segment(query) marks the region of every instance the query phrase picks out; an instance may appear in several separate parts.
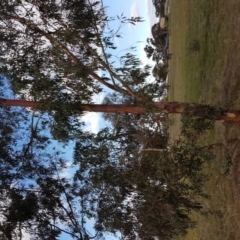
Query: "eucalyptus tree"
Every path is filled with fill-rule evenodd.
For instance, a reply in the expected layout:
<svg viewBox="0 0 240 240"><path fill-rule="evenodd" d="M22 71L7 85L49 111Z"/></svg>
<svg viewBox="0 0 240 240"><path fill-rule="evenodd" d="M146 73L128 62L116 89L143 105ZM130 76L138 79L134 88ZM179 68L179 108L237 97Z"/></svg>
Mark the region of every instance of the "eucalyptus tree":
<svg viewBox="0 0 240 240"><path fill-rule="evenodd" d="M69 131L71 127L72 117L77 117L82 111L115 112L127 112L139 114L146 113L149 109L156 112L161 111L168 113L180 113L187 111L207 117L209 107L199 104L175 103L154 103L151 91L154 89L154 94L158 94L158 86L150 83L146 84L146 79L150 74L150 67L141 65L134 52L129 52L119 57L117 65L113 56L114 44L113 37L120 37L118 30L108 30L108 22L116 19L106 16L105 8L102 3L88 0L58 1L22 0L24 1L4 0L0 4L0 29L1 33L0 42L0 52L1 71L11 82L13 91L19 95L20 101L3 100L2 104L6 106L12 106L16 104L28 107L38 107L51 113L58 122L67 122ZM92 96L102 91L103 87L120 94L129 96L136 105L130 106L96 106L92 104ZM214 109L215 113L214 119L232 122L239 122L239 112L222 110ZM118 17L121 26L128 23L134 24L142 19L138 18L127 18L122 15ZM64 124L55 124L56 133ZM30 101L34 102L23 102L23 100Z"/></svg>
<svg viewBox="0 0 240 240"><path fill-rule="evenodd" d="M154 102L154 95L160 92L156 84L146 84L145 80L149 75L149 66L141 67L139 59L131 52L119 57L119 64L114 64L112 52L116 48L112 41L114 36L119 37L118 31L107 31L109 22L114 19L107 17L102 3L85 0L45 0L1 0L0 5L0 50L1 73L9 79L14 93L18 93L18 99L9 99L2 95L1 104L5 107L15 106L30 107L42 114L47 110L56 120L52 125L53 133L58 138L69 139L68 131L76 131L74 137L79 139L76 144L74 158L75 163L79 168L72 182L60 177L59 173L64 166L65 161L59 157L59 153L49 155L44 150L49 140L36 128L31 128L29 139L21 149L12 151L15 140L4 133L2 157L2 178L3 197L5 193L10 202L5 207L5 218L0 229L6 239L14 239L24 229L35 237L43 239L56 239L62 231L76 239L83 240L101 236L102 232L122 233L122 235L134 239L136 231L142 239L166 235L163 229L167 231L169 236L177 234L190 225L186 213L188 208L198 208L198 204L190 200L195 189L187 182L183 184L181 180L187 174L191 176L199 170L199 166L192 163L201 162L202 156L197 155L196 147L188 156L184 151L188 145L176 145L175 156L166 149L161 156L143 150L145 138L135 138L137 129L131 126L123 130L118 124L114 134L105 129L95 135L79 131L81 124L78 117L85 111L144 114L149 112L178 113L187 113L205 118L230 122L240 122L240 111L226 110L205 105L188 103L170 103ZM124 102L116 101L113 105L108 102L98 105L92 103L92 96L103 91L104 87L126 98ZM84 226L88 218L96 218L96 236L91 236ZM138 18L128 19L119 15L120 25L142 21ZM170 205L167 219L162 211L162 204ZM171 225L177 218L181 224L177 227ZM12 134L14 130L11 126L3 130ZM48 123L49 119L41 121L43 129ZM136 200L136 203L126 204L129 199ZM124 119L120 119L120 126L124 126ZM30 179L33 185L26 183ZM194 179L189 178L196 185ZM177 173L171 171L177 169Z"/></svg>
<svg viewBox="0 0 240 240"><path fill-rule="evenodd" d="M47 103L39 101L31 101L10 99L1 98L1 106L5 107L8 106L19 106L39 109L42 110L45 108L52 110L59 111L59 109L62 114L65 111L69 113L72 111L76 113L84 111L91 112L116 113L121 113L144 114L150 112L163 113L168 114L170 113L181 114L185 113L189 115L196 116L207 119L218 120L222 122L233 123L240 123L240 111L238 110L225 109L217 106L217 107L212 106L203 104L182 102L153 102L149 105L144 106L140 105L128 104L86 104L73 103L53 102Z"/></svg>

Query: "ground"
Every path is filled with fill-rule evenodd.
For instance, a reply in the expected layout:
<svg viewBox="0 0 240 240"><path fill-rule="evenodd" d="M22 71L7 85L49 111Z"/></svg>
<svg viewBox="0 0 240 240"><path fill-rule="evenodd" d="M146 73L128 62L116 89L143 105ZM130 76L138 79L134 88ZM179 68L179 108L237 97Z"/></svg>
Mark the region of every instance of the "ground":
<svg viewBox="0 0 240 240"><path fill-rule="evenodd" d="M238 31L240 24L240 0L180 0L170 0L169 26L170 38L169 51L172 55L169 66L169 80L170 86L169 101L183 101L204 103L231 109L240 109L240 39L240 31ZM197 213L192 216L198 223L196 229L190 230L188 235L182 239L188 240L203 239L218 240L222 239L227 240L240 239L240 143L237 142L226 148L217 149L215 152L217 158L211 163L206 166L206 170L209 174L209 179L206 183L205 188L206 193L209 195L209 199L200 199L204 207L202 214ZM206 141L210 143L223 141L236 137L240 137L240 125L223 124L219 122L215 124L215 129L207 136ZM173 140L178 137L180 126L180 116L174 116L170 122L170 136Z"/></svg>

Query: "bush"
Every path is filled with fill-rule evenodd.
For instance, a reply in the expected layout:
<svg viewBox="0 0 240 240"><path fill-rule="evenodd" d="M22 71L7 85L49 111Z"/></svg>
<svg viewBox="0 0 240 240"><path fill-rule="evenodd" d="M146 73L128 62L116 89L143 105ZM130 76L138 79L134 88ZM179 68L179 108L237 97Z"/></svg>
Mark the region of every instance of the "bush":
<svg viewBox="0 0 240 240"><path fill-rule="evenodd" d="M200 42L198 40L194 39L195 40L191 40L188 47L188 53L190 54L196 52L198 52L200 49Z"/></svg>

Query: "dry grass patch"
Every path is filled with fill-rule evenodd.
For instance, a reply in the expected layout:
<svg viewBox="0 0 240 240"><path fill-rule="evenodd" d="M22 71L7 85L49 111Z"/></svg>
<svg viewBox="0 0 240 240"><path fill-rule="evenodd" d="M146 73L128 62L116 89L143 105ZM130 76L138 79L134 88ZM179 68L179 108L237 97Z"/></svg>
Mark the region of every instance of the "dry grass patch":
<svg viewBox="0 0 240 240"><path fill-rule="evenodd" d="M170 41L169 48L169 53L173 54L171 59L169 63L169 82L170 88L168 97L169 101L184 101L186 85L185 76L185 70L184 70L186 54L186 42L187 20L187 14L182 14L187 7L187 1L170 0L169 5L170 12L169 15L169 43ZM178 116L174 115L170 115L171 125L169 133L171 139L175 139L179 136L181 123L179 114Z"/></svg>
<svg viewBox="0 0 240 240"><path fill-rule="evenodd" d="M240 73L239 69L240 57L240 31L235 31L240 24L240 0L181 0L170 0L170 14L169 18L170 38L170 53L173 54L170 61L169 78L170 88L169 101L185 101L200 102L230 108L240 109ZM204 207L202 214L194 214L193 218L198 221L197 228L189 231L189 234L183 239L188 240L198 239L227 240L240 239L240 143L236 143L228 147L216 150L216 158L212 163L207 165L205 172L209 174L209 179L206 183L205 188L205 192L209 195L209 199L200 199ZM214 130L208 136L208 142L218 142L236 137L240 137L240 126L234 125L225 125L217 123ZM180 124L179 117L174 117L174 123L170 128L170 137L173 138L179 134Z"/></svg>

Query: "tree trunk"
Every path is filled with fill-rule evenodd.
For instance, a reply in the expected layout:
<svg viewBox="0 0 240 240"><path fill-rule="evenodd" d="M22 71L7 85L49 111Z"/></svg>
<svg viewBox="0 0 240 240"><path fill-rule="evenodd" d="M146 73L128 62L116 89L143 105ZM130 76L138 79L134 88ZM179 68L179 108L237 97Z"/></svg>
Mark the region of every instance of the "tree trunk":
<svg viewBox="0 0 240 240"><path fill-rule="evenodd" d="M144 114L148 112L159 112L177 114L187 113L187 114L201 117L207 119L219 120L223 122L236 123L240 123L240 111L234 110L224 110L220 108L209 107L209 105L199 104L195 103L173 102L161 102L153 103L148 107L133 105L123 105L117 104L113 105L99 104L90 104L68 103L63 103L57 102L53 103L32 101L21 100L5 99L1 99L0 103L3 106L15 106L35 108L45 108L49 107L56 110L60 107L68 108L76 110L92 112L117 113L123 113Z"/></svg>

